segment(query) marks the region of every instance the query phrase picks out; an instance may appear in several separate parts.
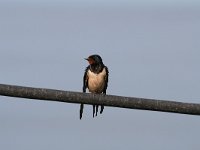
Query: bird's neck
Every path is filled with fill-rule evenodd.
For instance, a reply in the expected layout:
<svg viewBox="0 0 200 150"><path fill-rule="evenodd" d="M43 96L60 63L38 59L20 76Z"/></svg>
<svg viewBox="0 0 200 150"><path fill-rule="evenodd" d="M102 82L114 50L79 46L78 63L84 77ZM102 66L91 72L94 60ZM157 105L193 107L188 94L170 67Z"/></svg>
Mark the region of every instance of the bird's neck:
<svg viewBox="0 0 200 150"><path fill-rule="evenodd" d="M102 72L104 65L102 64L93 64L91 65L90 66L90 70L93 72L98 74L98 73Z"/></svg>

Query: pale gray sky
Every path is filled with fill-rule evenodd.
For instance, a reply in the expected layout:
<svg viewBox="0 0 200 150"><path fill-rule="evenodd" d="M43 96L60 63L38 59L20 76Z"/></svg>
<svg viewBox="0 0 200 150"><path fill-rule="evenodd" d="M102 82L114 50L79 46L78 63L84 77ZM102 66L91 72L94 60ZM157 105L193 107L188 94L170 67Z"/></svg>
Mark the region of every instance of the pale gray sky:
<svg viewBox="0 0 200 150"><path fill-rule="evenodd" d="M44 0L39 2L31 1L22 2L12 0L6 1L0 0L0 62L1 74L0 83L78 91L82 90L82 76L87 63L83 58L96 53L100 54L110 71L110 78L108 90L108 94L117 95L175 100L179 101L200 103L200 73L199 69L200 43L200 9L198 1L163 1L162 5L159 1L144 1L139 5L135 5L138 1L122 1L112 1L108 3L97 1L93 2L88 0L84 5L81 1L65 3L54 1L48 2ZM91 106L86 107L83 120L79 121L79 105L28 100L4 97L0 97L0 148L6 150L25 150L46 149L50 150L59 149L74 149L91 150L95 149L114 150L122 149L175 150L179 149L184 150L199 150L200 127L200 117L147 111L112 108L106 107L104 113L93 119Z"/></svg>
<svg viewBox="0 0 200 150"><path fill-rule="evenodd" d="M100 6L110 6L108 7L118 6L122 7L123 6L127 7L138 6L145 6L149 7L156 6L156 7L163 6L179 6L177 7L184 6L188 7L190 6L195 7L200 6L200 1L198 0L133 0L92 0L53 0L1 0L0 2L3 3L7 3L14 4L18 3L33 4L42 5L40 4L49 5L63 5L68 4L78 6L86 6L90 5L99 7Z"/></svg>

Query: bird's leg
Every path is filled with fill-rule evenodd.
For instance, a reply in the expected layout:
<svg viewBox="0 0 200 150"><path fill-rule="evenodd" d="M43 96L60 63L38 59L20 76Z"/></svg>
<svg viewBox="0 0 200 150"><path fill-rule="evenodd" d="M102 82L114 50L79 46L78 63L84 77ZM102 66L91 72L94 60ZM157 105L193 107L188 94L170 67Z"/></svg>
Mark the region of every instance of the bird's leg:
<svg viewBox="0 0 200 150"><path fill-rule="evenodd" d="M98 105L96 105L96 115L97 117L98 109Z"/></svg>
<svg viewBox="0 0 200 150"><path fill-rule="evenodd" d="M93 105L93 117L94 119L95 111L95 105Z"/></svg>
<svg viewBox="0 0 200 150"><path fill-rule="evenodd" d="M83 112L84 104L81 103L80 108L80 120L81 120Z"/></svg>
<svg viewBox="0 0 200 150"><path fill-rule="evenodd" d="M104 105L101 105L100 115L101 114L102 114L104 109Z"/></svg>

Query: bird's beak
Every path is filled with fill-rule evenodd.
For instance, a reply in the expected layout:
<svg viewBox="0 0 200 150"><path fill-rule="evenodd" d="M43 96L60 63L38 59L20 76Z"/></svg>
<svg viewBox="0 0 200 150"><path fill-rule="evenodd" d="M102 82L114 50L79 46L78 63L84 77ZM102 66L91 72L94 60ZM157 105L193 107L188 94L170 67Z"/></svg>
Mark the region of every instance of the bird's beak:
<svg viewBox="0 0 200 150"><path fill-rule="evenodd" d="M87 58L83 58L88 61L90 59Z"/></svg>

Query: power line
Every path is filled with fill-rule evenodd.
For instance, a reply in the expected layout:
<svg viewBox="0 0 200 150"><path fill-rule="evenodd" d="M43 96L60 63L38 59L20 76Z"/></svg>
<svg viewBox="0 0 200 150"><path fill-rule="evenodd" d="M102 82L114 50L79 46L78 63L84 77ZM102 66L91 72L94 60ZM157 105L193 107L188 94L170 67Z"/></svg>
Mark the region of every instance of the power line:
<svg viewBox="0 0 200 150"><path fill-rule="evenodd" d="M187 103L172 101L160 100L154 99L140 98L132 97L128 97L109 95L98 94L86 93L67 91L51 89L41 88L26 87L20 86L1 84L0 85L0 95L4 96L15 97L23 98L27 99L42 100L59 102L74 103L82 103L92 105L103 105L113 107L125 108L134 109L148 110L155 111L167 112L184 114L195 115L200 115L200 104L194 103Z"/></svg>

